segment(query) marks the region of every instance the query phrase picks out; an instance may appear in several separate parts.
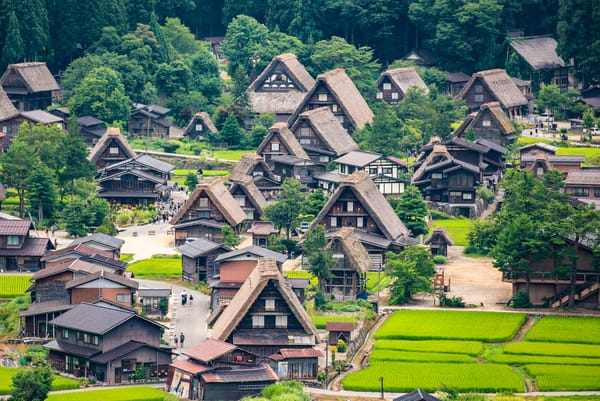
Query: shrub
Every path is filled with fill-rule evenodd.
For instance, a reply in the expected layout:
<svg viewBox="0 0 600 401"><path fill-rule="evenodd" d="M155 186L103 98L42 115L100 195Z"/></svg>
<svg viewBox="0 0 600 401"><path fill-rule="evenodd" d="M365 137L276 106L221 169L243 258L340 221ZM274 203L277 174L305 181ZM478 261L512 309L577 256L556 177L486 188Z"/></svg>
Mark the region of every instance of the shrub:
<svg viewBox="0 0 600 401"><path fill-rule="evenodd" d="M445 307L465 308L465 303L462 298L462 297L457 296L448 298L443 292L438 295L438 298L440 306Z"/></svg>
<svg viewBox="0 0 600 401"><path fill-rule="evenodd" d="M495 196L494 192L492 191L488 188L484 187L480 187L476 189L476 194L487 203L491 203L494 200Z"/></svg>
<svg viewBox="0 0 600 401"><path fill-rule="evenodd" d="M516 294L510 299L509 304L514 308L527 308L531 306L531 304L528 295L523 292L519 292Z"/></svg>
<svg viewBox="0 0 600 401"><path fill-rule="evenodd" d="M433 257L433 262L436 264L445 264L447 260L445 256L441 255L437 255Z"/></svg>
<svg viewBox="0 0 600 401"><path fill-rule="evenodd" d="M438 210L432 209L428 211L430 216L433 220L442 220L451 219L454 217Z"/></svg>
<svg viewBox="0 0 600 401"><path fill-rule="evenodd" d="M337 352L342 352L340 353L346 352L346 343L341 339L339 339L337 343Z"/></svg>
<svg viewBox="0 0 600 401"><path fill-rule="evenodd" d="M323 309L323 308L326 303L325 297L323 293L320 291L318 291L315 295L314 299L315 309L319 310Z"/></svg>

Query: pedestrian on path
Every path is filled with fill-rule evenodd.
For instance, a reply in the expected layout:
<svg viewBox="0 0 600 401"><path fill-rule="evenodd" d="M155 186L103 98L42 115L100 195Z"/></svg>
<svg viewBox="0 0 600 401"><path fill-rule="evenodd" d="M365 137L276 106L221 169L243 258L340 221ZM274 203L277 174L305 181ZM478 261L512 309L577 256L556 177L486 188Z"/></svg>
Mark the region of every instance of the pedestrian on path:
<svg viewBox="0 0 600 401"><path fill-rule="evenodd" d="M174 337L175 348L178 348L178 338L176 334Z"/></svg>
<svg viewBox="0 0 600 401"><path fill-rule="evenodd" d="M184 343L185 337L182 331L180 334L180 343L182 348L184 347Z"/></svg>
<svg viewBox="0 0 600 401"><path fill-rule="evenodd" d="M193 303L193 294L190 293L189 297L189 301L191 307Z"/></svg>

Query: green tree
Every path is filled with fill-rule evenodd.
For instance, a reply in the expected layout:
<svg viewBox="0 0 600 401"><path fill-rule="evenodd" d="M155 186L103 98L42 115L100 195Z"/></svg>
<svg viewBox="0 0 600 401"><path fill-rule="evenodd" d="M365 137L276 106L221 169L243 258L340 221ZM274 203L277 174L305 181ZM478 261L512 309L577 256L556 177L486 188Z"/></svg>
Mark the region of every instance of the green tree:
<svg viewBox="0 0 600 401"><path fill-rule="evenodd" d="M319 292L323 293L325 288L326 281L332 279L333 275L330 269L335 265L335 261L331 254L330 250L325 248L325 234L323 226L318 225L312 232L307 233L307 239L311 239L311 246L306 248L310 250L308 254L308 260L309 270L312 275L317 278L318 282Z"/></svg>
<svg viewBox="0 0 600 401"><path fill-rule="evenodd" d="M220 131L220 140L228 144L228 146L235 146L239 145L242 141L244 135L244 131L241 128L235 115L234 114L230 114L225 121L221 130Z"/></svg>
<svg viewBox="0 0 600 401"><path fill-rule="evenodd" d="M400 219L411 232L414 237L428 232L428 228L425 219L427 212L427 206L419 189L415 186L409 185L401 196L395 210L396 213Z"/></svg>
<svg viewBox="0 0 600 401"><path fill-rule="evenodd" d="M266 218L274 223L278 228L285 228L286 232L286 239L290 238L290 229L295 226L299 215L305 202L305 195L301 190L301 186L300 182L292 178L286 178L281 187L281 191L278 200L265 208L264 213Z"/></svg>
<svg viewBox="0 0 600 401"><path fill-rule="evenodd" d="M198 184L199 182L197 173L191 172L186 175L185 181L185 185L190 192L192 192Z"/></svg>
<svg viewBox="0 0 600 401"><path fill-rule="evenodd" d="M2 156L2 179L3 183L15 189L19 200L19 217L23 219L24 213L24 203L27 186L27 181L30 170L29 164L34 162L36 158L39 160L38 155L32 155L30 149L26 143L21 141L15 140L8 149ZM23 163L26 159L28 163Z"/></svg>
<svg viewBox="0 0 600 401"><path fill-rule="evenodd" d="M45 219L53 217L56 206L56 178L52 169L38 159L30 165L31 170L27 177L26 181L27 197L31 206L31 211L37 215L39 223Z"/></svg>
<svg viewBox="0 0 600 401"><path fill-rule="evenodd" d="M17 401L41 401L45 400L51 388L53 377L51 369L46 366L40 366L33 370L21 370L12 378L12 384L11 399Z"/></svg>
<svg viewBox="0 0 600 401"><path fill-rule="evenodd" d="M8 23L5 43L2 49L1 67L4 69L10 64L20 62L23 58L25 54L24 47L24 43L21 36L21 31L19 26L19 22L14 11L11 11L8 19Z"/></svg>
<svg viewBox="0 0 600 401"><path fill-rule="evenodd" d="M401 137L402 123L397 117L392 106L386 104L382 104L377 107L374 115L373 122L366 125L358 135L362 139L362 144L365 150L381 153L387 155L398 154L401 150L401 143L404 142ZM409 141L417 143L416 139Z"/></svg>
<svg viewBox="0 0 600 401"><path fill-rule="evenodd" d="M122 40L116 27L110 26L106 26L102 28L102 32L100 36L97 41L92 44L88 50L88 54L101 55L105 53L117 53L122 44Z"/></svg>
<svg viewBox="0 0 600 401"><path fill-rule="evenodd" d="M87 223L90 219L88 209L84 203L79 201L73 201L64 208L62 212L62 216L65 223L65 229L69 235L76 236L85 236L87 233Z"/></svg>
<svg viewBox="0 0 600 401"><path fill-rule="evenodd" d="M546 111L555 112L560 110L563 102L562 97L560 90L557 85L551 84L553 85L545 85L540 91L536 102L537 104L538 112L542 113Z"/></svg>
<svg viewBox="0 0 600 401"><path fill-rule="evenodd" d="M268 28L250 16L244 15L239 15L231 21L227 27L226 38L222 47L223 51L230 63L228 66L229 74L233 76L234 73L240 66L246 75L250 75L257 62L257 57L258 47L267 45L267 39L269 32Z"/></svg>
<svg viewBox="0 0 600 401"><path fill-rule="evenodd" d="M192 73L187 65L183 62L179 60L176 60L169 64L161 64L157 67L155 82L156 87L160 94L169 97L176 93L186 93L188 90L190 82L192 78Z"/></svg>
<svg viewBox="0 0 600 401"><path fill-rule="evenodd" d="M78 179L93 180L96 173L96 166L87 159L88 151L82 138L79 134L80 127L76 124L76 120L72 119L69 123L69 130L68 135L61 135L61 143L60 152L57 152L61 161L57 171L58 185L60 189L60 198L63 199L68 188L72 198L75 194L75 181Z"/></svg>
<svg viewBox="0 0 600 401"><path fill-rule="evenodd" d="M109 216L106 216L102 222L96 229L93 233L101 233L112 236L116 236L118 233L118 231L114 223L110 220Z"/></svg>
<svg viewBox="0 0 600 401"><path fill-rule="evenodd" d="M167 99L166 105L171 109L176 123L180 126L185 126L196 112L203 110L207 103L206 99L200 92L194 91L190 91L183 93L175 93Z"/></svg>
<svg viewBox="0 0 600 401"><path fill-rule="evenodd" d="M326 203L328 199L326 194L321 188L317 188L317 189L311 192L308 196L302 212L305 215L315 216L319 213Z"/></svg>
<svg viewBox="0 0 600 401"><path fill-rule="evenodd" d="M235 249L240 243L240 238L239 236L231 226L227 225L222 228L221 232L223 237L223 245L230 248Z"/></svg>
<svg viewBox="0 0 600 401"><path fill-rule="evenodd" d="M110 123L118 121L127 121L129 116L131 106L131 102L125 93L124 87L117 73L112 69L105 67L99 67L92 70L75 89L72 97L69 106L74 115L79 116L91 115L102 120Z"/></svg>
<svg viewBox="0 0 600 401"><path fill-rule="evenodd" d="M209 103L213 104L217 103L222 93L222 86L217 62L208 46L199 46L199 48L191 57L191 64L190 68L192 75L190 86L191 89L202 93Z"/></svg>
<svg viewBox="0 0 600 401"><path fill-rule="evenodd" d="M445 87L447 80L447 74L446 72L434 67L428 68L422 71L418 70L424 82L429 86L435 85L435 87L441 90Z"/></svg>
<svg viewBox="0 0 600 401"><path fill-rule="evenodd" d="M167 43L163 34L162 29L158 22L158 18L153 11L150 18L150 28L156 38L158 45L158 54L162 63L169 63L170 61Z"/></svg>
<svg viewBox="0 0 600 401"><path fill-rule="evenodd" d="M25 47L25 57L29 60L40 60L44 58L48 50L49 36L49 24L47 8L44 0L21 0L18 2L14 2L14 10L18 19L21 34Z"/></svg>
<svg viewBox="0 0 600 401"><path fill-rule="evenodd" d="M165 40L168 45L170 58L172 59L188 57L200 51L204 47L201 42L196 40L194 35L187 26L183 25L179 18L172 18L166 17L164 26L162 28Z"/></svg>
<svg viewBox="0 0 600 401"><path fill-rule="evenodd" d="M399 254L388 252L387 257L386 270L395 278L390 287L391 296L390 303L395 304L401 304L408 303L414 294L418 292L432 293L432 283L431 279L435 276L435 266L431 254L427 248L420 246L413 246L405 249Z"/></svg>

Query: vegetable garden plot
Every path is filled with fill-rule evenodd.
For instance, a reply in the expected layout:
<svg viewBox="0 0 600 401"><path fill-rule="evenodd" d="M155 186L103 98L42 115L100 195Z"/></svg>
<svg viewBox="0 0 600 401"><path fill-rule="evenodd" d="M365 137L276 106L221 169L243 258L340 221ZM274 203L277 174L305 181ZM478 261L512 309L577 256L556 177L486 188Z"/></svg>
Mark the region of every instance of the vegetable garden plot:
<svg viewBox="0 0 600 401"><path fill-rule="evenodd" d="M31 276L29 275L0 275L0 298L12 298L17 296L24 295L25 291L31 284L30 280Z"/></svg>
<svg viewBox="0 0 600 401"><path fill-rule="evenodd" d="M370 364L373 364L398 361L431 362L460 363L475 363L476 359L471 356L463 354L424 352L398 351L386 349L382 349L378 350L375 350L370 354L369 359Z"/></svg>
<svg viewBox="0 0 600 401"><path fill-rule="evenodd" d="M503 353L508 354L536 355L559 356L566 356L592 358L600 358L600 345L595 345L571 343L530 342L516 342L507 344L503 349Z"/></svg>
<svg viewBox="0 0 600 401"><path fill-rule="evenodd" d="M552 342L567 343L600 344L600 319L596 318L584 317L546 316L537 321L533 327L528 332L525 338L526 341Z"/></svg>
<svg viewBox="0 0 600 401"><path fill-rule="evenodd" d="M427 340L422 341L400 340L378 340L375 344L374 350L392 350L415 351L429 352L448 353L465 354L473 356L479 355L483 350L483 343L476 341Z"/></svg>
<svg viewBox="0 0 600 401"><path fill-rule="evenodd" d="M513 337L526 318L526 314L512 314L488 312L483 312L419 310L402 310L393 313L389 318L375 334L376 339L432 340L437 339L460 340L476 340L488 342L497 342L506 341Z"/></svg>
<svg viewBox="0 0 600 401"><path fill-rule="evenodd" d="M574 391L595 390L599 389L600 366L585 366L563 365L538 365L534 364L525 366L526 371L536 379L537 387L539 391Z"/></svg>
<svg viewBox="0 0 600 401"><path fill-rule="evenodd" d="M466 364L430 363L391 363L373 365L359 372L348 375L343 381L344 390L365 391L380 391L379 376L384 378L384 391L391 392L408 392L418 388L431 393L445 386L455 389L460 392L497 392L501 391L518 392L524 391L524 383L521 377L507 365L485 364Z"/></svg>

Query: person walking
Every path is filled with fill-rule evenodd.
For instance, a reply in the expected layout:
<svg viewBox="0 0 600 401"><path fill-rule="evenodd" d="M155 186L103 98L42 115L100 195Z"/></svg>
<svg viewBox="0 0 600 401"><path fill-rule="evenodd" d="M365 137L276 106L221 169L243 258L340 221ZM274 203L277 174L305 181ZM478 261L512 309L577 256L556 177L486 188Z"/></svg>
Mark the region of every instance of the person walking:
<svg viewBox="0 0 600 401"><path fill-rule="evenodd" d="M190 307L192 306L193 302L193 294L190 293L189 297L189 301Z"/></svg>
<svg viewBox="0 0 600 401"><path fill-rule="evenodd" d="M176 334L174 337L174 340L175 348L178 348L178 338Z"/></svg>
<svg viewBox="0 0 600 401"><path fill-rule="evenodd" d="M185 347L184 346L184 343L185 337L182 331L180 334L179 340L180 339L181 348Z"/></svg>

